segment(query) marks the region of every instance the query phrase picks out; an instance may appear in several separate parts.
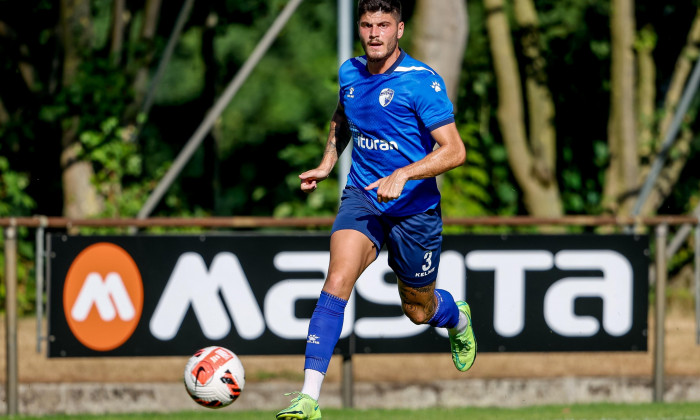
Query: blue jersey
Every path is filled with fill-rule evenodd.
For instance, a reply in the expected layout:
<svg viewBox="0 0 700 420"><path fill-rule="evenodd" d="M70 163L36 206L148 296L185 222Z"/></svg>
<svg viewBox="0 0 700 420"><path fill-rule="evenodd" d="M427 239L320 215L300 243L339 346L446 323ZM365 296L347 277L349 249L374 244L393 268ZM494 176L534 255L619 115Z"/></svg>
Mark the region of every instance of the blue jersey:
<svg viewBox="0 0 700 420"><path fill-rule="evenodd" d="M388 176L395 170L420 160L432 151L436 143L429 132L444 125L454 122L453 107L446 93L444 81L433 69L408 55L402 50L396 63L385 73L373 75L366 70L366 56L352 58L343 63L339 71L339 98L349 124L353 143L352 162L347 181L347 186L354 186L363 191L366 186L381 178ZM366 197L383 213L393 216L403 216L422 213L439 205L440 195L435 178L408 181L398 199L383 204L377 201L376 189L365 192Z"/></svg>

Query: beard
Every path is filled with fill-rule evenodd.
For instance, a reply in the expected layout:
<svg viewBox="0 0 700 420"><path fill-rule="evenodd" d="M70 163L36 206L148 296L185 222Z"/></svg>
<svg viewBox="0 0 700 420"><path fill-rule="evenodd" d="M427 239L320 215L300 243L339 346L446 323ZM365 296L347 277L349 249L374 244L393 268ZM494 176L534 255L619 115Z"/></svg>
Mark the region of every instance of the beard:
<svg viewBox="0 0 700 420"><path fill-rule="evenodd" d="M363 41L363 46L365 51L368 62L380 62L385 60L392 55L395 51L397 47L398 43L398 39L392 39L388 42L381 45L386 47L384 51L373 51L372 53L371 46L367 43Z"/></svg>

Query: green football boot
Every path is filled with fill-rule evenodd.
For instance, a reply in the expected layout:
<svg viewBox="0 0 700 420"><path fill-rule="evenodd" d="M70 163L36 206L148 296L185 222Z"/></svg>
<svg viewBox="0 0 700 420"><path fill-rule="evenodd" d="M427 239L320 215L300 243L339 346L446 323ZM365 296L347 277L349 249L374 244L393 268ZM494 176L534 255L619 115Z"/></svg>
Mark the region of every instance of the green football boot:
<svg viewBox="0 0 700 420"><path fill-rule="evenodd" d="M295 398L291 400L291 405L287 408L277 413L276 419L287 419L310 420L321 420L322 416L317 401L307 395L302 393L298 393L299 395Z"/></svg>
<svg viewBox="0 0 700 420"><path fill-rule="evenodd" d="M468 321L468 325L465 331L460 334L451 329L449 331L449 336L451 347L453 361L456 368L461 371L465 372L471 368L476 358L477 346L472 326L471 313L469 305L463 301L457 301L456 303L460 311L466 315Z"/></svg>

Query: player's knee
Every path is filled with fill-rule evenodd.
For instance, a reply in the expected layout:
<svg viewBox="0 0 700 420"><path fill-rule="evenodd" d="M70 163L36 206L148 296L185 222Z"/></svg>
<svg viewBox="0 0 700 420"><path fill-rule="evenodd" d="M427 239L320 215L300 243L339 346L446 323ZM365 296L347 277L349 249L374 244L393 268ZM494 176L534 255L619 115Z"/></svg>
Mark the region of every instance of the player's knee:
<svg viewBox="0 0 700 420"><path fill-rule="evenodd" d="M343 299L348 299L353 287L354 283L354 279L349 278L348 276L341 273L329 273L324 284L323 290L330 294Z"/></svg>
<svg viewBox="0 0 700 420"><path fill-rule="evenodd" d="M423 306L417 304L402 302L402 308L404 313L414 324L419 325L426 324L430 319L430 317Z"/></svg>

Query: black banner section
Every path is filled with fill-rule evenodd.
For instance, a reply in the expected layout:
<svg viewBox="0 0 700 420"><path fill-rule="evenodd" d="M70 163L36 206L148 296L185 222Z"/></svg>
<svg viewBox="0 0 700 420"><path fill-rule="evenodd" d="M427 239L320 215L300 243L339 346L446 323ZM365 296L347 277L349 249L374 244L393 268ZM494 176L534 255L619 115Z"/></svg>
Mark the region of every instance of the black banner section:
<svg viewBox="0 0 700 420"><path fill-rule="evenodd" d="M307 327L327 271L329 235L206 234L200 235L73 236L52 234L48 235L49 323L49 357L188 355L208 345L223 345L242 355L304 354ZM445 235L437 286L470 303L479 352L646 351L647 345L648 275L648 236L619 235ZM395 278L387 264L384 250L358 281L345 313L345 321L337 353L407 353L450 352L445 330L414 325L402 314Z"/></svg>

